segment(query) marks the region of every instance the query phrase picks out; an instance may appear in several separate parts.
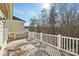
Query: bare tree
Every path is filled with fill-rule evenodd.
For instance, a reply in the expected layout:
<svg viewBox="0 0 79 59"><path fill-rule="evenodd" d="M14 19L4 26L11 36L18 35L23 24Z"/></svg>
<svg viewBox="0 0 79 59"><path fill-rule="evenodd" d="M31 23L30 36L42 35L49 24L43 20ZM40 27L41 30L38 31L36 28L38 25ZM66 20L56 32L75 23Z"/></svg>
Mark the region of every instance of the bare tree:
<svg viewBox="0 0 79 59"><path fill-rule="evenodd" d="M49 25L49 14L47 13L49 13L46 9L42 9L41 12L40 17L39 15L40 21L40 23L41 31L45 33L49 33L49 27L48 29Z"/></svg>
<svg viewBox="0 0 79 59"><path fill-rule="evenodd" d="M36 24L37 22L37 20L35 16L32 18L31 17L31 21L29 29L30 31L34 31L35 33L36 29L36 26L34 26L38 24Z"/></svg>
<svg viewBox="0 0 79 59"><path fill-rule="evenodd" d="M72 32L73 25L77 23L74 22L78 19L76 17L77 13L77 9L78 11L77 7L79 7L75 4L68 4L64 3L66 4L60 4L58 5L59 11L61 13L59 13L61 16L62 23L61 26L61 34L64 35L69 36L73 36L75 34L74 30L74 28ZM74 24L73 24L73 23L74 23Z"/></svg>
<svg viewBox="0 0 79 59"><path fill-rule="evenodd" d="M59 34L67 36L75 37L79 37L79 10L78 12L79 8L79 4L75 4L61 3L54 3L56 4L51 4L50 12L45 9L41 10L41 12L38 17L36 20L36 18L32 18L31 21L32 21L30 25L33 25L31 26L35 25L35 22L37 22L37 29L36 27L37 32L41 32L53 34ZM37 19L38 21L39 22L36 21Z"/></svg>
<svg viewBox="0 0 79 59"><path fill-rule="evenodd" d="M54 34L55 34L55 26L56 22L57 12L56 13L57 9L57 4L51 4L50 15L49 22L51 29L51 33Z"/></svg>

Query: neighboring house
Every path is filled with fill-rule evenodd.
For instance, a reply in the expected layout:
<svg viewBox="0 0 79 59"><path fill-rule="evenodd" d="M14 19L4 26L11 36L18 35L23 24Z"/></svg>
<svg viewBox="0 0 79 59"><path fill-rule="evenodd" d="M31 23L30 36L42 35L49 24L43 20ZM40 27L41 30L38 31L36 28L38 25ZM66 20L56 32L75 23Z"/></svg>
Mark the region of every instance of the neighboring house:
<svg viewBox="0 0 79 59"><path fill-rule="evenodd" d="M25 31L24 25L25 21L17 17L13 16L12 20L7 20L7 25L9 33L9 37L12 36L14 38L9 38L13 40L14 39L24 37L24 35L22 35L26 32Z"/></svg>
<svg viewBox="0 0 79 59"><path fill-rule="evenodd" d="M25 21L17 17L13 16L13 20L9 20L7 21L7 25L9 33L23 33L24 31L24 23Z"/></svg>

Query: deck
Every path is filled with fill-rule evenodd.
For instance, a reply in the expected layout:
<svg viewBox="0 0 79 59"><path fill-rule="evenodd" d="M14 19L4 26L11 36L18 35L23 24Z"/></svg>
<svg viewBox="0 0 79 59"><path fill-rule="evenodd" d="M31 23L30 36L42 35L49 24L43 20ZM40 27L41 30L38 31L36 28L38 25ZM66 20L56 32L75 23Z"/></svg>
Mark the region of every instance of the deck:
<svg viewBox="0 0 79 59"><path fill-rule="evenodd" d="M40 33L30 32L28 32L28 37L27 37L23 39L18 39L11 42L7 44L3 50L1 51L3 51L2 55L9 56L78 56L79 54L79 45L78 47L79 42L78 44L79 40L78 38L64 37L66 36L56 35L52 35Z"/></svg>

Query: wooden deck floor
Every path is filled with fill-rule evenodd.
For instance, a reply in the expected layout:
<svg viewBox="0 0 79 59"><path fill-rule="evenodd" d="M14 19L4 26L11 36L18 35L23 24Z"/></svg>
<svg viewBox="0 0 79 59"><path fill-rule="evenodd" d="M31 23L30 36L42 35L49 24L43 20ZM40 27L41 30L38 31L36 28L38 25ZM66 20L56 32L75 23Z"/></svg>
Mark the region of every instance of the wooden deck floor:
<svg viewBox="0 0 79 59"><path fill-rule="evenodd" d="M39 42L34 40L29 41L26 39L19 39L21 40L16 40L9 43L8 44L6 48L7 50L7 55L10 56L46 56L49 55L45 53L43 48L39 47L38 48Z"/></svg>

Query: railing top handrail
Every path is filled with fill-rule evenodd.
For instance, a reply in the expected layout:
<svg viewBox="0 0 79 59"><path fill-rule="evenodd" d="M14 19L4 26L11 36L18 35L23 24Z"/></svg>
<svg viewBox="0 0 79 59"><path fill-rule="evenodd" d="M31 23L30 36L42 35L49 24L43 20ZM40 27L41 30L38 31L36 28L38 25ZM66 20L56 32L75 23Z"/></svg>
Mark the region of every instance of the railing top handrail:
<svg viewBox="0 0 79 59"><path fill-rule="evenodd" d="M66 36L61 36L61 38L66 38L70 39L79 40L79 38L68 37ZM58 35L46 34L41 32L43 35L54 36L54 37L58 37ZM34 32L34 33L39 34L41 33ZM33 33L30 31L29 31L29 32Z"/></svg>
<svg viewBox="0 0 79 59"><path fill-rule="evenodd" d="M79 40L79 38L68 37L66 36L62 36L60 37L65 38L72 39Z"/></svg>
<svg viewBox="0 0 79 59"><path fill-rule="evenodd" d="M45 35L57 37L58 35L47 34L43 33Z"/></svg>
<svg viewBox="0 0 79 59"><path fill-rule="evenodd" d="M58 36L58 35L46 34L41 32L39 33L35 32L33 33L40 34L41 33L45 35L52 36L56 36L54 37ZM31 31L31 33L32 33L32 32Z"/></svg>

